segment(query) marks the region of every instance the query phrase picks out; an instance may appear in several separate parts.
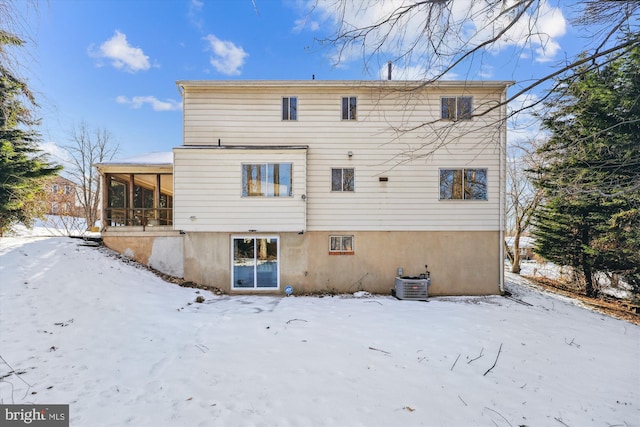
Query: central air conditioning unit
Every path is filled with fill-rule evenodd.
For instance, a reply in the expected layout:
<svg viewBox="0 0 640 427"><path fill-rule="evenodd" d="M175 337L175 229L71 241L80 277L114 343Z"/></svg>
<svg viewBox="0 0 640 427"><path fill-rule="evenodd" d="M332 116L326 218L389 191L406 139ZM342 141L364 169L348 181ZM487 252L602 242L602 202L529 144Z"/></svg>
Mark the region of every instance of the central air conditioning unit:
<svg viewBox="0 0 640 427"><path fill-rule="evenodd" d="M400 277L396 277L394 293L395 297L402 300L427 300L428 294L428 288L430 284L430 278L426 277L415 277L404 276Z"/></svg>

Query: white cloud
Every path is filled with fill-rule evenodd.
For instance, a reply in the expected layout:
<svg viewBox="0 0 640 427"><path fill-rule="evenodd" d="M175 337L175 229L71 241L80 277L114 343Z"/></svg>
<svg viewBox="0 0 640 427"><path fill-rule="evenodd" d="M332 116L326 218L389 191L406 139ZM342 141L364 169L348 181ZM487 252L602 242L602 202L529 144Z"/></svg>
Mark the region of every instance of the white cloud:
<svg viewBox="0 0 640 427"><path fill-rule="evenodd" d="M134 47L130 46L127 40L126 35L117 30L112 37L100 45L96 51L92 45L89 50L89 54L94 57L108 59L115 68L124 70L130 72L134 72L147 70L151 67L148 56L144 54L143 50L138 47Z"/></svg>
<svg viewBox="0 0 640 427"><path fill-rule="evenodd" d="M124 96L119 96L115 99L117 103L131 106L131 108L138 109L147 104L155 111L177 111L182 109L182 102L169 99L162 101L153 96L135 96L131 98Z"/></svg>
<svg viewBox="0 0 640 427"><path fill-rule="evenodd" d="M436 36L431 41L427 40L425 29L425 19L428 7L439 8L437 2L415 7L412 11L401 16L397 12L392 20L387 20L394 13L413 3L405 0L390 0L386 1L366 0L336 4L335 0L315 0L303 3L306 7L304 17L295 21L295 30L310 29L308 22L321 22L323 26L338 28L343 32L353 29L363 29L380 23L380 29L370 28L364 41L360 39L347 46L338 46L331 59L336 63L344 63L381 54L386 57L393 56L401 58L409 65L417 64L430 69L433 61L452 60L457 58L462 49L478 46L500 32L506 31L498 41L485 47L488 52L497 53L508 47L527 48L537 55L535 61L542 62L551 61L561 48L557 39L566 33L566 21L560 8L550 6L548 0L539 0L512 25L513 11L501 14L505 9L514 5L515 1L495 2L495 7L484 1L466 1L452 2L442 6L444 20L431 22L428 31ZM446 17L449 25L442 25ZM443 42L437 41L440 35ZM438 54L433 53L437 47Z"/></svg>
<svg viewBox="0 0 640 427"><path fill-rule="evenodd" d="M533 140L539 137L542 133L540 120L535 114L541 110L540 99L536 94L528 93L519 96L508 103L507 110L507 123L509 144L516 145L519 143Z"/></svg>
<svg viewBox="0 0 640 427"><path fill-rule="evenodd" d="M481 78L485 79L489 79L493 77L494 73L494 67L491 65L487 64L483 64L478 72L478 76Z"/></svg>
<svg viewBox="0 0 640 427"><path fill-rule="evenodd" d="M192 0L189 2L189 6L187 15L191 24L201 31L204 25L204 22L200 14L202 11L204 6L204 2L199 0Z"/></svg>
<svg viewBox="0 0 640 427"><path fill-rule="evenodd" d="M320 28L320 23L317 21L308 19L308 15L307 17L298 19L294 21L294 26L293 31L297 33L302 31L306 29L307 30L314 32L318 31Z"/></svg>
<svg viewBox="0 0 640 427"><path fill-rule="evenodd" d="M42 151L50 156L51 160L60 164L66 167L70 166L70 157L68 152L63 148L56 143L52 141L48 141L44 142L40 142L37 147Z"/></svg>
<svg viewBox="0 0 640 427"><path fill-rule="evenodd" d="M428 68L421 65L412 65L402 66L392 65L392 80L407 80L412 81L433 79L439 75L442 70L436 67ZM382 80L388 80L388 65L386 64L380 69L379 78ZM456 73L450 72L439 78L442 80L453 80L459 77Z"/></svg>
<svg viewBox="0 0 640 427"><path fill-rule="evenodd" d="M245 62L245 59L248 55L241 46L236 46L233 42L221 40L214 35L211 34L203 38L209 43L208 48L215 56L210 57L210 63L220 73L228 75L238 75L241 73L241 69Z"/></svg>

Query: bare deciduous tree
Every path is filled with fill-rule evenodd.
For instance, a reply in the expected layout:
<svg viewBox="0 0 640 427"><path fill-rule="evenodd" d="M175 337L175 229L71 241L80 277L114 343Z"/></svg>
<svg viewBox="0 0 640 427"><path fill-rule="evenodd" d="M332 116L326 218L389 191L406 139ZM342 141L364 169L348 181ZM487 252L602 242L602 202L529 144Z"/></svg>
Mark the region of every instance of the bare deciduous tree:
<svg viewBox="0 0 640 427"><path fill-rule="evenodd" d="M507 189L506 193L507 215L509 223L508 230L513 240L512 248L513 252L510 257L512 267L511 272L519 274L521 257L520 252L520 245L521 237L529 230L534 213L543 200L543 192L540 188L536 188L530 178L528 171L538 166L539 159L537 153L538 142L533 141L518 146L517 150L519 155L511 157L507 162Z"/></svg>
<svg viewBox="0 0 640 427"><path fill-rule="evenodd" d="M332 59L337 66L357 59L362 60L366 70L382 70L390 60L400 69L410 70L409 74L426 84L463 73L468 78L471 70L478 75L482 66L495 63L494 53L511 46L520 51L513 54L511 63L506 65L515 68L523 65L521 57L537 55L545 61L552 61L560 47L554 38L557 28L566 26L559 9L551 7L550 0L472 0L466 1L440 0L315 0L310 2L309 20L319 17L331 34L318 40L322 44L336 49ZM534 75L516 83L516 87L503 102L508 103L538 87L545 87L547 95L538 97L532 102L511 110L509 114L513 115L544 102L547 97L562 90L574 72L584 73L599 67L628 52L640 43L640 0L589 0L562 3L575 17L570 23L584 33L584 50L578 56L557 61L545 75ZM482 111L482 116L503 105L500 103Z"/></svg>
<svg viewBox="0 0 640 427"><path fill-rule="evenodd" d="M79 186L78 193L78 198L86 220L88 228L93 227L99 216L99 206L101 194L101 184L99 175L94 165L101 162L111 160L118 151L119 145L115 143L109 130L98 128L91 130L86 122L81 122L78 127L74 127L71 137L72 144L63 147L69 155L71 167L65 170Z"/></svg>

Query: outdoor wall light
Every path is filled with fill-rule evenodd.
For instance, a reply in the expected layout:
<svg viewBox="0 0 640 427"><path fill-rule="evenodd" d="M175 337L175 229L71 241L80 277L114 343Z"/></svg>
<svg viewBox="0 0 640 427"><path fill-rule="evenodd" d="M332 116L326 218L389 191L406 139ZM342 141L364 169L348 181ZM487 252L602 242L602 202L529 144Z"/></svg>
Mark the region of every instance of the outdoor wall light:
<svg viewBox="0 0 640 427"><path fill-rule="evenodd" d="M196 216L192 215L191 217L190 215L190 220L193 221L197 220L196 219Z"/></svg>
<svg viewBox="0 0 640 427"><path fill-rule="evenodd" d="M347 153L349 158L351 158L353 156L353 152L352 151L348 151L348 153Z"/></svg>

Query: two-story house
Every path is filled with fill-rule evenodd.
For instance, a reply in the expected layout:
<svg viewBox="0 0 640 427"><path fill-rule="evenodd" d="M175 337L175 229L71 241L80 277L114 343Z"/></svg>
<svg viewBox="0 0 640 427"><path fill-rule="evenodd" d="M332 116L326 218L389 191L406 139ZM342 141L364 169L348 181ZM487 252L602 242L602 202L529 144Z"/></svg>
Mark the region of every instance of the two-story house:
<svg viewBox="0 0 640 427"><path fill-rule="evenodd" d="M506 127L504 103L509 82L442 81L435 83L396 81L181 81L177 82L184 101L184 143L173 150L172 165L149 162L99 164L105 183L105 244L157 267L180 263L172 268L191 281L233 292L281 292L290 285L296 293L322 291L353 292L357 290L388 293L397 274L416 275L431 270L430 295L499 294L503 280L503 240ZM113 215L116 204L120 217Z"/></svg>

